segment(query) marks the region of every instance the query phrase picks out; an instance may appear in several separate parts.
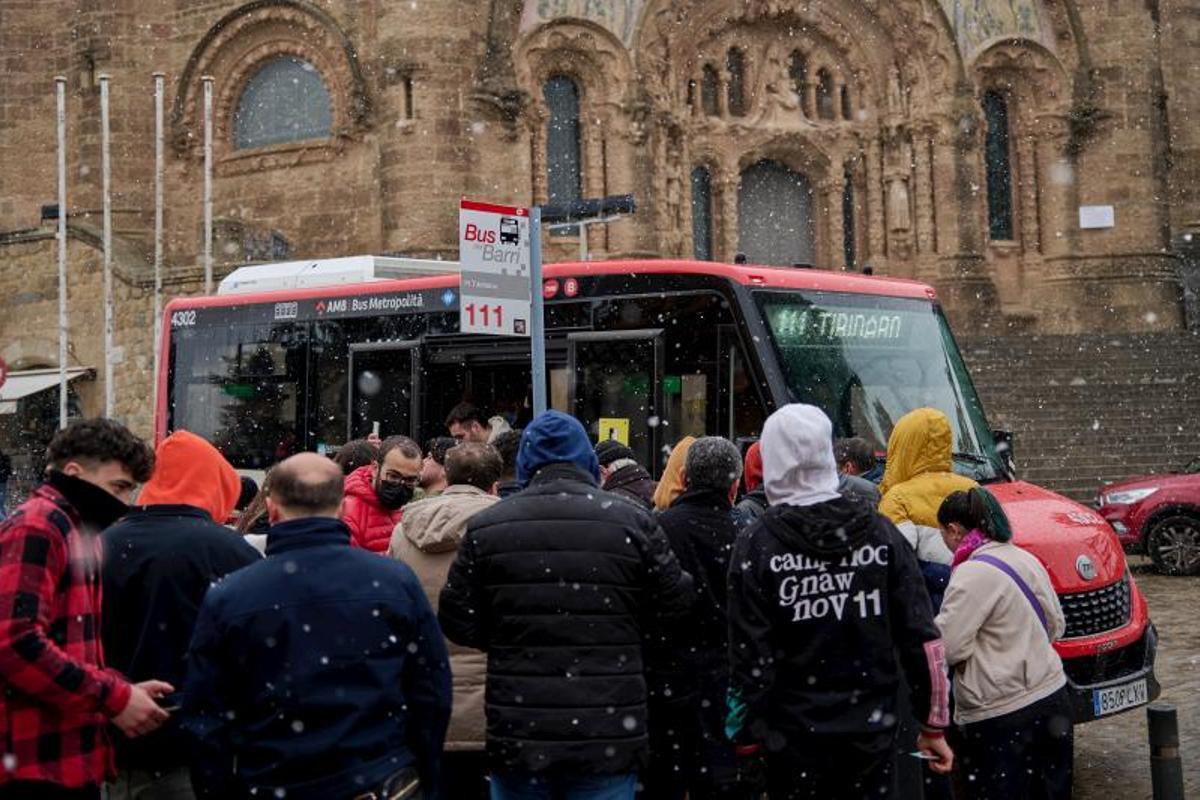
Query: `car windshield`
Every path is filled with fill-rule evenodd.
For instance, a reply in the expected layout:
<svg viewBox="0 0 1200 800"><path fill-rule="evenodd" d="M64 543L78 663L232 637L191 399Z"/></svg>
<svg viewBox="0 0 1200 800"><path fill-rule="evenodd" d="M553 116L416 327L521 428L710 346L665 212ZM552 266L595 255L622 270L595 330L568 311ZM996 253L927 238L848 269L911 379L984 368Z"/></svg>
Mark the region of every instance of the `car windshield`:
<svg viewBox="0 0 1200 800"><path fill-rule="evenodd" d="M1003 473L984 414L945 319L931 301L823 292L762 291L755 294L794 400L823 408L830 417L838 437L857 436L866 439L878 452L884 451L893 427L904 414L921 407L934 407L947 415L954 432L955 470L981 481L994 480Z"/></svg>

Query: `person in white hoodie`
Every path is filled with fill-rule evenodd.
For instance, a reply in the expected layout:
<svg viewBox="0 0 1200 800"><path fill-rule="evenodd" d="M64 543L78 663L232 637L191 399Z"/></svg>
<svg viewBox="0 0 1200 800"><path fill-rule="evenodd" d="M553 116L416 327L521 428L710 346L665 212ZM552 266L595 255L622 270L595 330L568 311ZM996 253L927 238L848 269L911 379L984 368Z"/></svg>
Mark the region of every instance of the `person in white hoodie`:
<svg viewBox="0 0 1200 800"><path fill-rule="evenodd" d="M497 451L488 444L464 442L446 451L444 465L449 486L438 495L408 504L401 522L394 529L388 553L413 569L435 610L443 587L471 517L497 502L496 487L502 468L502 461ZM486 656L478 651L447 642L453 683L453 709L446 740L443 773L443 797L452 800L480 800L487 796L484 753L485 743L484 696L486 673Z"/></svg>
<svg viewBox="0 0 1200 800"><path fill-rule="evenodd" d="M1052 645L1066 630L1063 613L1047 572L1037 559L1012 543L1012 532L1002 509L988 491L978 488L949 495L939 508L938 519L947 546L954 554L952 573L936 622L942 634L947 660L954 670L955 721L959 732L956 750L968 797L978 800L1025 798L1041 800L1067 800L1071 795L1073 764L1073 733L1071 709L1062 662Z"/></svg>
<svg viewBox="0 0 1200 800"><path fill-rule="evenodd" d="M726 732L742 757L765 757L767 791L772 800L855 800L894 797L901 684L908 684L912 709L922 729L917 744L936 772L949 772L954 759L941 731L949 723L947 678L939 636L913 549L894 525L867 504L840 496L830 420L817 407L797 404L784 406L766 421L761 439L765 486L770 507L734 541L728 577L729 650L732 663Z"/></svg>

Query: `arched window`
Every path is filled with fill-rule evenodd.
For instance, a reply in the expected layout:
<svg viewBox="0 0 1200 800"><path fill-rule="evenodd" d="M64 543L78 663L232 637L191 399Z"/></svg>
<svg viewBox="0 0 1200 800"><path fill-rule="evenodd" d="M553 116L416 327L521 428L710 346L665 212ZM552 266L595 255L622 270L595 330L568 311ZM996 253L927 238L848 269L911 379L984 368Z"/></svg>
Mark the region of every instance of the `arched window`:
<svg viewBox="0 0 1200 800"><path fill-rule="evenodd" d="M840 92L841 113L844 120L850 121L854 118L852 101L850 89L848 85L843 85Z"/></svg>
<svg viewBox="0 0 1200 800"><path fill-rule="evenodd" d="M564 76L553 76L544 83L543 92L548 111L546 143L547 186L549 203L556 204L573 201L581 198L582 188L580 141L580 100L578 88L573 80Z"/></svg>
<svg viewBox="0 0 1200 800"><path fill-rule="evenodd" d="M701 104L703 113L708 116L717 116L719 112L719 77L716 69L711 64L705 64L702 69L701 86Z"/></svg>
<svg viewBox="0 0 1200 800"><path fill-rule="evenodd" d="M748 262L789 266L798 263L813 264L815 255L810 184L806 177L774 161L764 160L742 171L738 197L738 251L746 254Z"/></svg>
<svg viewBox="0 0 1200 800"><path fill-rule="evenodd" d="M332 130L332 105L330 95L319 73L312 64L290 55L269 60L248 80L238 101L233 120L233 142L236 149L254 148L296 141L329 137Z"/></svg>
<svg viewBox="0 0 1200 800"><path fill-rule="evenodd" d="M831 120L835 119L834 102L835 104L833 77L829 70L822 68L817 72L816 100L817 114L821 119Z"/></svg>
<svg viewBox="0 0 1200 800"><path fill-rule="evenodd" d="M711 175L706 167L698 166L691 172L691 196L692 226L694 247L693 252L694 258L698 260L713 260L712 235L712 198Z"/></svg>
<svg viewBox="0 0 1200 800"><path fill-rule="evenodd" d="M1014 236L1013 223L1012 180L1010 153L1010 135L1008 105L1005 96L997 91L990 91L984 94L982 103L986 124L985 156L989 228L990 238L994 240L1012 240Z"/></svg>
<svg viewBox="0 0 1200 800"><path fill-rule="evenodd" d="M727 90L727 106L731 116L744 116L746 112L745 82L745 55L739 48L730 48L727 54L727 68L729 79Z"/></svg>
<svg viewBox="0 0 1200 800"><path fill-rule="evenodd" d="M789 61L789 76L791 81L792 89L798 97L799 102L805 116L812 117L812 110L808 105L807 88L809 80L807 59L801 51L797 50L791 53Z"/></svg>

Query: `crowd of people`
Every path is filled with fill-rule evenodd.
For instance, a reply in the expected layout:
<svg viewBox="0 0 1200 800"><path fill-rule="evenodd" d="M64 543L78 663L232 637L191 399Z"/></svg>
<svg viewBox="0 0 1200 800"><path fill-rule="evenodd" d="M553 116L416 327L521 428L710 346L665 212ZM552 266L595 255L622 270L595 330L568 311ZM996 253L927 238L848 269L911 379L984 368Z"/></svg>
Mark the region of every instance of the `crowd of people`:
<svg viewBox="0 0 1200 800"><path fill-rule="evenodd" d="M204 438L177 430L153 449L111 419L79 421L54 436L44 483L0 525L0 722L4 738L0 798L156 800L207 798L666 800L909 797L905 775L929 798L1068 798L1071 791L1073 739L1065 673L1052 643L1065 628L1057 596L1039 562L1012 543L1012 527L992 495L952 470L953 431L939 411L920 408L896 422L884 463L862 439L834 440L831 421L817 407L789 404L773 414L746 453L720 436L686 437L675 443L657 481L631 448L615 440L594 443L576 418L549 410L516 429L464 403L446 419L447 435L421 445L404 436L349 441L333 458L304 452L274 465L258 491Z"/></svg>

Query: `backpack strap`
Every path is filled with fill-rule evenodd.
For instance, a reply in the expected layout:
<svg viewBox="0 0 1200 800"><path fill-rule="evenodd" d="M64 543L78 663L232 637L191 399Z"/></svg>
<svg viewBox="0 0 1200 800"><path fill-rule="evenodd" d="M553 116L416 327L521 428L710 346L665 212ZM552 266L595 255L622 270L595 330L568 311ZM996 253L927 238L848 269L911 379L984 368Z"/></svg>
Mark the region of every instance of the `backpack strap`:
<svg viewBox="0 0 1200 800"><path fill-rule="evenodd" d="M976 554L969 560L987 563L999 569L1005 573L1013 580L1029 602L1036 614L1045 632L1049 637L1050 630L1047 618L1043 607L1030 587L1010 565L1001 559L988 554Z"/></svg>

